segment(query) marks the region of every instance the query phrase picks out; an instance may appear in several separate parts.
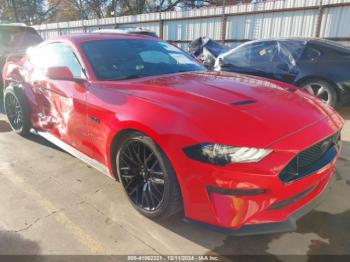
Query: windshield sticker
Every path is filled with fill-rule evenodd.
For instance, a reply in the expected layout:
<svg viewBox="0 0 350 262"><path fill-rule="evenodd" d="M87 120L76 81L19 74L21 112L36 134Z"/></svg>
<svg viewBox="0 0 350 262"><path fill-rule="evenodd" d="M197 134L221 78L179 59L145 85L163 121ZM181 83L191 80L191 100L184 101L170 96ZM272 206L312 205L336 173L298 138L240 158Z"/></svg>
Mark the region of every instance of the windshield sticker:
<svg viewBox="0 0 350 262"><path fill-rule="evenodd" d="M174 54L170 54L172 53L168 54L175 59L179 64L191 64L192 62L188 57L180 53Z"/></svg>
<svg viewBox="0 0 350 262"><path fill-rule="evenodd" d="M267 52L266 53L266 49L261 49L263 50L260 50L259 54L260 56L264 56Z"/></svg>
<svg viewBox="0 0 350 262"><path fill-rule="evenodd" d="M164 42L158 42L159 44L160 45L164 48L169 51L178 52L180 51L175 47L172 45L168 44Z"/></svg>

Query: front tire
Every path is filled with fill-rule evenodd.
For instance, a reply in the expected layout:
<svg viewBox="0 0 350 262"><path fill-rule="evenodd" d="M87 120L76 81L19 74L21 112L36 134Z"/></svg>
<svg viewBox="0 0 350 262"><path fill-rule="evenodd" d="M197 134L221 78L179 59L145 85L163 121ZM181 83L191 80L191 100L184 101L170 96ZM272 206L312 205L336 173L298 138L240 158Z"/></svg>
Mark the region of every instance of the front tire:
<svg viewBox="0 0 350 262"><path fill-rule="evenodd" d="M27 136L30 132L29 108L27 104L24 96L21 91L11 86L6 88L4 94L4 106L7 117L11 127L16 133L22 136Z"/></svg>
<svg viewBox="0 0 350 262"><path fill-rule="evenodd" d="M120 181L132 205L142 214L147 217L154 219L164 219L177 213L182 209L181 193L179 185L174 171L167 157L157 144L149 137L139 132L132 132L123 137L117 148L115 156L117 173Z"/></svg>
<svg viewBox="0 0 350 262"><path fill-rule="evenodd" d="M303 88L309 93L317 97L322 100L329 105L333 107L336 107L338 102L338 95L333 85L323 80L313 79L311 79L301 84L302 89Z"/></svg>

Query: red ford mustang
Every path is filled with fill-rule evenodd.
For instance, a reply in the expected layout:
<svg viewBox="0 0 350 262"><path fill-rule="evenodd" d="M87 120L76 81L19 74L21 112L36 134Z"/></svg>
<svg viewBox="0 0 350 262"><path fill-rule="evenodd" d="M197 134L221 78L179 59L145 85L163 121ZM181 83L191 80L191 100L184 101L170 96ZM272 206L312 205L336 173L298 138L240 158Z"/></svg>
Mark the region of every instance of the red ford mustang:
<svg viewBox="0 0 350 262"><path fill-rule="evenodd" d="M295 221L317 204L328 189L335 170L335 163L340 151L340 131L344 121L333 109L300 89L275 81L229 73L208 72L196 61L184 52L165 42L144 36L108 34L83 34L46 41L28 52L27 56L20 61L7 63L4 72L5 95L4 100L7 116L13 129L22 136L32 132L42 136L105 174L122 182L124 189L134 207L145 216L152 218L165 218L183 209L187 221L234 235L240 235L287 231L295 229Z"/></svg>

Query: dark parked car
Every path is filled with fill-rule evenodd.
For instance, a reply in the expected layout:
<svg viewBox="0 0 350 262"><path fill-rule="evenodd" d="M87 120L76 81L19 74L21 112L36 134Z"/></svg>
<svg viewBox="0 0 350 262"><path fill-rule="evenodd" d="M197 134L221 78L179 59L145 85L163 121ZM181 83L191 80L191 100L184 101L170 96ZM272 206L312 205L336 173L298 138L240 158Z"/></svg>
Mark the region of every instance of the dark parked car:
<svg viewBox="0 0 350 262"><path fill-rule="evenodd" d="M296 85L306 89L310 93L320 98L330 105L335 106L343 103L350 97L350 49L343 46L332 41L316 39L277 39L275 40L266 40L252 41L241 45L229 51L218 56L214 68L218 71L227 71L248 74L270 78Z"/></svg>
<svg viewBox="0 0 350 262"><path fill-rule="evenodd" d="M39 35L34 28L23 25L15 24L0 24L0 88L2 85L2 70L7 58L11 54L19 55L25 53L26 49L31 46L37 45L38 43L42 42L42 38Z"/></svg>

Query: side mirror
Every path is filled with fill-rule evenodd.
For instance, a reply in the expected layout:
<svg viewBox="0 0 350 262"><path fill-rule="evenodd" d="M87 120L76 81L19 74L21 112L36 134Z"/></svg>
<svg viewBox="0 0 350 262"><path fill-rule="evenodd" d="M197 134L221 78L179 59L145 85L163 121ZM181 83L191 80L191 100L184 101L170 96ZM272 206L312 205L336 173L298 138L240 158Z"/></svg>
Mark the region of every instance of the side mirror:
<svg viewBox="0 0 350 262"><path fill-rule="evenodd" d="M46 69L46 75L49 79L56 80L62 80L71 81L75 81L74 76L70 69L67 67L51 67Z"/></svg>

